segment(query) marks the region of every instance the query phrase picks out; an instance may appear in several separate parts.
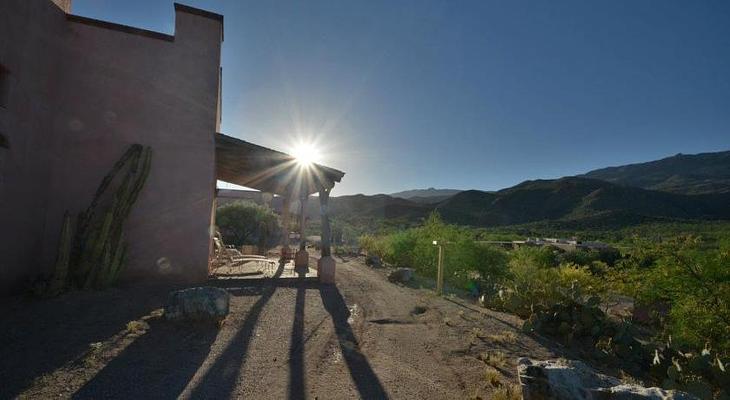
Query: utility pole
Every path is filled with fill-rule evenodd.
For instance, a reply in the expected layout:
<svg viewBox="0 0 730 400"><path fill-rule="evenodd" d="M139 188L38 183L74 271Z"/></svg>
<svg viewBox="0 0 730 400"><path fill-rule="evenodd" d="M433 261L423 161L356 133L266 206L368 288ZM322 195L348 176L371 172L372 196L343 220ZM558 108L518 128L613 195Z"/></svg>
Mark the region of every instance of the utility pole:
<svg viewBox="0 0 730 400"><path fill-rule="evenodd" d="M444 277L443 264L443 244L438 242L439 241L434 240L432 245L438 246L438 258L437 263L438 261L437 280L437 293L439 296L443 295L443 281Z"/></svg>

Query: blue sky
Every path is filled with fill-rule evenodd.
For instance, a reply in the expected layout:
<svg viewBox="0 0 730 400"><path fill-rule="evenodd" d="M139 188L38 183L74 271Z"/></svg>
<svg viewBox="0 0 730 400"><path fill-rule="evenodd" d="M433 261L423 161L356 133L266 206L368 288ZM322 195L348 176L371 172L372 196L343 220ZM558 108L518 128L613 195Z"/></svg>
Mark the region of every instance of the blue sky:
<svg viewBox="0 0 730 400"><path fill-rule="evenodd" d="M223 133L286 151L299 137L315 141L322 149L324 163L347 172L334 194L381 193L428 187L495 190L527 180L571 175L606 166L651 160L672 154L730 150L730 1L517 1L377 1L311 0L299 1L188 0L185 4L225 14L225 39L223 53ZM74 0L73 13L173 34L174 20L172 0Z"/></svg>

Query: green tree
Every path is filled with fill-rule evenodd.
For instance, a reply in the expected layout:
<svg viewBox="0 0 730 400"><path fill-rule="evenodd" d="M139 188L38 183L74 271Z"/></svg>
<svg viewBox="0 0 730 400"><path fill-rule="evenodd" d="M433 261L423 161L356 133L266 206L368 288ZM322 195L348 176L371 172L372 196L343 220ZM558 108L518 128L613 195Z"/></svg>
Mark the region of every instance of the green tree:
<svg viewBox="0 0 730 400"><path fill-rule="evenodd" d="M702 348L706 343L725 355L730 354L730 341L727 336L730 331L730 270L730 252L726 247L711 251L703 248L701 239L688 235L661 244L657 250L661 256L657 261L654 267L642 274L643 284L638 289L638 298L644 302L661 301L668 302L671 308L664 326L666 335L671 335L675 341L697 349Z"/></svg>
<svg viewBox="0 0 730 400"><path fill-rule="evenodd" d="M281 230L278 217L270 208L245 201L238 201L219 207L216 214L216 224L219 228L225 242L236 246L247 245L256 245L262 248L267 248L276 244L279 238Z"/></svg>

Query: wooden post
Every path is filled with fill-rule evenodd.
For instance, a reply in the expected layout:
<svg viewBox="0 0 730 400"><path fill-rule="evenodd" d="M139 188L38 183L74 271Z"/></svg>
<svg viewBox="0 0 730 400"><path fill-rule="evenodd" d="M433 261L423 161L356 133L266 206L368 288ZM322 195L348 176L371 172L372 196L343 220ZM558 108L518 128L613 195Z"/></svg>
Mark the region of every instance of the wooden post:
<svg viewBox="0 0 730 400"><path fill-rule="evenodd" d="M300 197L300 222L299 226L300 230L300 250L306 250L306 238L305 234L306 214L306 209L308 198L308 194L302 194Z"/></svg>
<svg viewBox="0 0 730 400"><path fill-rule="evenodd" d="M443 258L443 244L435 241L434 242L438 247L438 260L437 283L437 293L439 296L443 295L443 281L444 277Z"/></svg>
<svg viewBox="0 0 730 400"><path fill-rule="evenodd" d="M289 242L290 226L289 228L290 212L291 202L290 195L286 194L288 195L283 196L282 201L282 247L281 254L282 258L290 258L289 247Z"/></svg>
<svg viewBox="0 0 730 400"><path fill-rule="evenodd" d="M300 195L300 222L299 226L300 242L300 247L294 258L294 262L297 272L300 277L305 277L308 271L309 256L306 250L306 238L305 234L306 222L306 207L309 193L303 192Z"/></svg>
<svg viewBox="0 0 730 400"><path fill-rule="evenodd" d="M329 217L328 202L331 188L325 188L319 191L320 209L322 227L321 234L321 256L318 261L317 272L320 283L327 284L335 284L335 278L336 262L331 256L330 240L331 236L331 231Z"/></svg>
<svg viewBox="0 0 730 400"><path fill-rule="evenodd" d="M326 257L331 255L330 241L331 237L331 232L328 211L328 202L330 191L329 187L319 191L320 210L321 222L321 256Z"/></svg>

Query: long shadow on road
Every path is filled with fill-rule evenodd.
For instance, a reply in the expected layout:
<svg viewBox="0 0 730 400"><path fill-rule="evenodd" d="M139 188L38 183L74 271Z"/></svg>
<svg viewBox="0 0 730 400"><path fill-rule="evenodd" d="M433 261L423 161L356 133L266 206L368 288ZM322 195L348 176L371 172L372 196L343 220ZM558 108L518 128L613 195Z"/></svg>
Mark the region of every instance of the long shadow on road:
<svg viewBox="0 0 730 400"><path fill-rule="evenodd" d="M180 326L162 321L152 322L150 331L137 339L120 354L109 362L97 375L74 394L73 399L140 399L145 398L168 399L176 399L186 386L209 353L210 347L217 335L217 328L211 324L206 325Z"/></svg>
<svg viewBox="0 0 730 400"><path fill-rule="evenodd" d="M191 393L191 398L230 398L245 363L250 342L263 309L279 287L293 288L297 289L289 355L289 374L288 397L292 399L306 399L306 384L304 367L305 347L306 340L305 335L304 313L307 289L318 289L322 300L322 304L332 319L341 352L361 398L368 399L387 399L388 395L367 359L362 353L358 342L348 321L350 313L345 301L335 285L322 285L315 281L296 279L277 280L271 279L260 282L264 286L260 292L261 296L251 308L246 319L234 338ZM232 292L251 293L254 283L250 280L244 281L232 280L230 286L244 285L236 289L228 288Z"/></svg>
<svg viewBox="0 0 730 400"><path fill-rule="evenodd" d="M296 295L289 353L289 374L288 397L292 399L306 399L305 360L305 307L307 290L318 289L325 309L331 317L342 355L361 398L370 399L387 399L388 395L361 349L348 320L350 312L339 290L333 285L323 285L309 279L276 279L282 272L281 266L273 279L227 279L219 281L215 285L226 288L233 296L260 296L249 309L245 318L230 341L194 387L190 388L190 382L209 355L211 346L218 333L214 327L183 327L161 321L154 322L149 331L135 341L120 354L109 362L98 374L75 394L74 398L151 398L170 399L177 398L182 394L194 398L222 399L235 397L234 391L240 379L245 381L246 377L241 375L248 358L251 342L264 309L279 287L296 288Z"/></svg>
<svg viewBox="0 0 730 400"><path fill-rule="evenodd" d="M289 357L289 363L290 367L289 376L289 399L302 399L306 398L305 393L304 354L304 312L306 289L302 284L297 287L294 316L292 327Z"/></svg>
<svg viewBox="0 0 730 400"><path fill-rule="evenodd" d="M255 329L264 307L274 294L277 288L275 284L277 278L282 274L284 266L281 262L272 279L253 280L255 279L241 280L233 279L221 281L221 286L234 286L241 285L241 291L245 292L253 287L261 287L260 297L249 311L244 323L215 362L202 378L199 384L192 390L191 398L230 398L247 357L248 349ZM237 289L229 287L228 291L235 295Z"/></svg>
<svg viewBox="0 0 730 400"><path fill-rule="evenodd" d="M333 321L340 348L354 382L361 397L365 399L387 399L388 396L379 379L373 370L368 360L362 353L358 342L348 321L350 313L345 301L335 285L320 285L320 293L324 307L331 316Z"/></svg>
<svg viewBox="0 0 730 400"><path fill-rule="evenodd" d="M104 341L123 330L127 322L138 319L164 304L167 292L179 288L177 284L144 284L130 287L115 288L102 291L71 292L50 300L30 300L23 298L3 299L0 305L0 382L0 399L13 399L31 386L36 378L52 373L84 356L89 349L90 343Z"/></svg>

